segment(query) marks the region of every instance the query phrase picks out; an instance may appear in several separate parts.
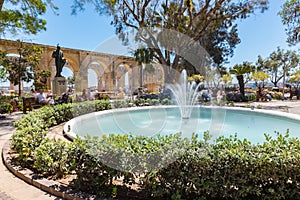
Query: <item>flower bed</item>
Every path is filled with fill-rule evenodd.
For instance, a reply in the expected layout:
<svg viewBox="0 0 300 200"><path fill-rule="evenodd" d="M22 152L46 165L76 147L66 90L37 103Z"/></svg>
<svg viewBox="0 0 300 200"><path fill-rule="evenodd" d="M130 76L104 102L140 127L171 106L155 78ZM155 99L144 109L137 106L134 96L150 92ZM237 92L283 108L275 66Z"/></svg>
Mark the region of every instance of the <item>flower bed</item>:
<svg viewBox="0 0 300 200"><path fill-rule="evenodd" d="M0 114L13 113L11 112L22 111L23 109L22 100L16 97L10 96L4 96L0 97Z"/></svg>

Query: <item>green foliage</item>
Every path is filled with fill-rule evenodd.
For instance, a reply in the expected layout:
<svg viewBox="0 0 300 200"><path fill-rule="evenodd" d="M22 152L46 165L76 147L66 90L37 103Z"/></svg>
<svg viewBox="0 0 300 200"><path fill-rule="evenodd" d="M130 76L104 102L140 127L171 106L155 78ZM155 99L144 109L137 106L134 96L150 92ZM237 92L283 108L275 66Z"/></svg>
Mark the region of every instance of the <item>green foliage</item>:
<svg viewBox="0 0 300 200"><path fill-rule="evenodd" d="M289 82L294 83L296 83L298 87L300 83L300 70L297 70L297 71L291 74Z"/></svg>
<svg viewBox="0 0 300 200"><path fill-rule="evenodd" d="M131 105L133 104L132 101L128 100L115 100L113 103L113 108L121 108L132 107Z"/></svg>
<svg viewBox="0 0 300 200"><path fill-rule="evenodd" d="M0 67L0 82L2 82L6 81L7 75L7 73L5 69L6 68Z"/></svg>
<svg viewBox="0 0 300 200"><path fill-rule="evenodd" d="M269 75L264 72L260 70L258 71L257 71L251 74L251 79L255 81L256 82L262 81L263 82L270 77Z"/></svg>
<svg viewBox="0 0 300 200"><path fill-rule="evenodd" d="M231 85L232 83L232 79L233 79L231 75L226 73L227 74L222 75L221 80L225 85L226 86L227 85Z"/></svg>
<svg viewBox="0 0 300 200"><path fill-rule="evenodd" d="M134 56L136 61L140 66L142 63L146 64L150 63L153 59L153 57L154 51L150 49L142 48L137 49L134 53Z"/></svg>
<svg viewBox="0 0 300 200"><path fill-rule="evenodd" d="M1 96L0 99L0 113L2 114L7 113L11 113L15 111L19 111L24 109L23 108L22 100L17 98L13 96Z"/></svg>
<svg viewBox="0 0 300 200"><path fill-rule="evenodd" d="M42 51L42 49L36 46L30 45L21 41L18 40L18 47L17 49L18 53L18 57L14 57L12 56L8 57L6 53L7 52L1 52L0 62L8 73L8 79L12 84L20 86L19 87L19 96L21 96L21 85L22 81L29 82L33 79L37 81L42 78L38 76L46 75L47 74L40 73L40 65L39 67L40 58Z"/></svg>
<svg viewBox="0 0 300 200"><path fill-rule="evenodd" d="M38 89L43 88L43 89L47 89L47 80L50 76L51 78L51 71L49 70L45 70L37 69L37 67L34 71L34 78L33 76L34 81L33 84L35 89L38 91Z"/></svg>
<svg viewBox="0 0 300 200"><path fill-rule="evenodd" d="M16 130L12 137L12 147L17 154L18 152L18 161L22 166L26 166L46 175L54 175L57 177L61 177L64 173L68 173L68 166L65 162L66 157L63 147L67 145L60 141L55 141L49 140L46 136L48 128L69 120L76 116L92 112L111 108L110 101L99 101L87 102L75 104L65 104L54 106L45 106L33 112L30 112L26 115L22 116L22 118L14 123ZM52 149L51 153L46 149Z"/></svg>
<svg viewBox="0 0 300 200"><path fill-rule="evenodd" d="M248 77L249 79L249 74L254 71L254 67L251 63L247 62L243 62L243 64L236 64L231 70L230 68L230 73L236 75L236 77L238 81L240 92L243 99L245 96L245 76L247 81Z"/></svg>
<svg viewBox="0 0 300 200"><path fill-rule="evenodd" d="M268 0L256 0L250 1L246 0L242 0L238 2L230 0L224 1L159 1L155 2L145 1L133 1L129 2L122 0L100 0L96 2L81 0L75 0L73 7L73 12L82 11L87 3L92 3L96 10L99 14L108 15L113 19L111 23L115 28L116 32L121 40L125 43L129 41L127 30L133 30L138 32L136 39L141 41L145 45L145 49L149 48L154 50L154 55L161 64L169 66L178 71L180 62L182 66L190 62L190 67L194 69L199 66L203 66L199 58L198 51L193 51L196 42L206 49L212 60L219 66L226 62L226 58L232 55L235 47L240 41L238 36L237 25L238 20L245 19L257 10L263 11L267 9ZM165 81L171 81L173 77L165 69ZM186 59L190 57L183 55L194 54L196 59ZM168 34L172 32L165 32L165 30L172 30L174 34ZM191 39L189 39L179 36L181 34ZM140 30L146 27L150 29L146 30Z"/></svg>
<svg viewBox="0 0 300 200"><path fill-rule="evenodd" d="M300 40L299 33L300 35L300 22L299 24L300 18L299 9L300 1L298 0L286 0L282 8L281 12L279 12L280 16L281 16L282 22L286 27L285 30L288 37L287 40L288 43L292 45L296 45Z"/></svg>
<svg viewBox="0 0 300 200"><path fill-rule="evenodd" d="M0 112L1 114L8 113L12 113L13 111L13 105L9 104L11 103L4 102L2 104L1 102L0 108Z"/></svg>
<svg viewBox="0 0 300 200"><path fill-rule="evenodd" d="M271 82L273 83L276 88L279 81L283 79L284 75L287 75L297 67L300 62L300 60L299 56L296 51L288 50L286 51L278 47L276 51L273 51L266 59L262 59L259 55L258 63L259 62L260 67L264 69L270 77Z"/></svg>
<svg viewBox="0 0 300 200"><path fill-rule="evenodd" d="M162 104L163 105L171 105L172 103L170 99L166 98L164 98L164 100L163 98L161 102Z"/></svg>
<svg viewBox="0 0 300 200"><path fill-rule="evenodd" d="M24 166L32 168L37 172L46 176L50 175L58 178L73 171L77 175L74 185L79 190L106 197L117 196L119 191L115 181L122 184L123 189L132 185L139 190L139 194L145 199L291 199L298 199L300 194L300 140L296 138L290 138L288 132L284 135L277 133L277 138L272 138L265 133L265 142L256 145L245 139L238 139L237 134L226 138L222 136L216 139L215 143L208 143L210 137L208 132L204 133L203 139L198 138L195 134L189 139L181 137L181 133L166 135L157 135L153 137L135 136L129 134L121 135L110 134L99 138L77 138L71 143L47 139L46 134L49 127L69 119L73 116L85 113L92 108L107 109L111 108L109 102L99 101L89 104L76 105L68 104L50 107L44 107L34 112L30 112L15 123L17 129L12 138L12 148L18 155L17 160ZM75 113L74 108L81 108Z"/></svg>
<svg viewBox="0 0 300 200"><path fill-rule="evenodd" d="M294 138L288 138L288 134L284 135L279 134L275 140L266 135L266 142L259 145L255 145L246 140L239 140L235 135L228 138L222 137L218 138L216 144L210 146L206 148L205 153L197 153L197 151L187 151L186 154L166 168L161 170L156 174L155 185L152 191L161 198L168 199L195 199L196 196L199 199L295 199L299 193L299 175L299 170L296 166L299 161L299 155L298 153L300 146L299 140Z"/></svg>
<svg viewBox="0 0 300 200"><path fill-rule="evenodd" d="M62 178L65 174L69 173L71 168L70 165L72 164L69 160L69 155L68 153L69 151L67 143L60 140L55 140L45 139L35 150L34 152L35 158L34 162L33 167L37 172L42 174L45 176L50 175L54 175L55 178Z"/></svg>
<svg viewBox="0 0 300 200"><path fill-rule="evenodd" d="M5 0L0 2L0 34L10 33L15 34L19 32L22 32L26 34L36 34L41 31L46 29L46 21L39 17L46 13L46 8L47 2L53 10L59 9L53 4L53 1L49 0L44 1L40 0L31 1L27 0L14 1L12 0Z"/></svg>
<svg viewBox="0 0 300 200"><path fill-rule="evenodd" d="M111 104L113 104L113 108L124 108L128 107L143 106L147 106L164 105L169 105L171 104L171 100L167 98L161 100L159 99L148 99L150 98L145 99L141 98L138 98L134 100L116 100Z"/></svg>
<svg viewBox="0 0 300 200"><path fill-rule="evenodd" d="M254 93L246 93L245 98L246 101L255 101L256 99L256 94Z"/></svg>
<svg viewBox="0 0 300 200"><path fill-rule="evenodd" d="M113 177L118 177L118 171L111 168L102 163L97 161L97 157L93 156L88 152L88 148L95 142L90 140L82 140L78 138L73 142L71 146L70 157L69 159L73 164L72 168L75 170L77 177L74 183L77 189L91 193L99 194L100 191L105 191L108 187L108 186L112 184Z"/></svg>

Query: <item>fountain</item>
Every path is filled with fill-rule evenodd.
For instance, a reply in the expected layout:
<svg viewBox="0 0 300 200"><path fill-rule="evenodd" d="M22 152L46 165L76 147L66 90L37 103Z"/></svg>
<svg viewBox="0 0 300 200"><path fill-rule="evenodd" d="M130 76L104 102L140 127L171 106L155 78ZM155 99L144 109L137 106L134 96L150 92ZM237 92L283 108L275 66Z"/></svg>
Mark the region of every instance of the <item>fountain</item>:
<svg viewBox="0 0 300 200"><path fill-rule="evenodd" d="M179 83L166 85L166 88L171 90L174 96L175 100L179 107L182 119L189 119L191 115L191 112L193 108L192 106L194 106L199 96L198 87L199 89L200 84L196 84L193 80L193 82L188 82L187 77L187 73L185 69L181 72L181 74L179 79Z"/></svg>

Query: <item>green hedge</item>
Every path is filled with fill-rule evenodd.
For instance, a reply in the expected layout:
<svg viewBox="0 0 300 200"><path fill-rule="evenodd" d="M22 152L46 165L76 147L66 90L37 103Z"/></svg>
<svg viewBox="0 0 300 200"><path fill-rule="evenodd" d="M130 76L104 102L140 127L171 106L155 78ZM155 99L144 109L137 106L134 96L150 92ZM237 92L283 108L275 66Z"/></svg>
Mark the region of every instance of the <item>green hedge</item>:
<svg viewBox="0 0 300 200"><path fill-rule="evenodd" d="M17 160L22 166L29 167L32 169L45 175L54 175L58 177L62 177L64 173L62 170L63 169L67 169L67 167L61 167L59 163L62 158L62 152L51 151L50 145L52 144L52 150L60 146L64 146L68 145L61 141L54 141L47 138L46 135L49 127L51 127L67 121L77 116L95 111L111 109L112 106L109 101L99 100L97 101L91 101L75 104L64 104L53 106L46 106L22 116L22 118L15 122L16 131L12 137L12 148L19 154ZM44 157L47 153L50 156ZM53 169L54 168L63 168L61 169ZM69 169L64 172L68 173ZM60 172L57 175L56 172Z"/></svg>
<svg viewBox="0 0 300 200"><path fill-rule="evenodd" d="M76 173L77 177L73 185L79 190L107 197L123 195L125 187L127 195L133 195L127 198L134 199L136 195L143 199L300 199L300 144L299 139L289 137L288 132L284 135L277 133L277 138L272 138L265 134L266 142L259 144L254 144L246 140L239 140L236 135L228 138L219 137L214 144L208 144L209 134L205 133L202 140L195 135L190 139L182 138L180 134L153 137L133 136L129 134L121 135L108 135L101 138L86 137L82 139L78 138L71 143L51 140L45 137L49 127L70 119L75 116L95 110L111 109L109 102L98 101L93 103L60 105L53 107L45 107L26 115L16 122L17 131L13 136L12 147L19 155L18 160L22 165L28 167L45 176L50 175L59 178L69 173ZM134 186L135 190L130 186Z"/></svg>

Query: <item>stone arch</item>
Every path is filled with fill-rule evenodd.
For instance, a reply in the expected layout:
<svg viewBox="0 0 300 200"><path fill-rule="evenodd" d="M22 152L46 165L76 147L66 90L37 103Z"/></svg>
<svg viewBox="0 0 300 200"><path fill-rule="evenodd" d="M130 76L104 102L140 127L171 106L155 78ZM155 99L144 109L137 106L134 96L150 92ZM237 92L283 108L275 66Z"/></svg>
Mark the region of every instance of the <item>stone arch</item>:
<svg viewBox="0 0 300 200"><path fill-rule="evenodd" d="M124 92L123 91L127 92L128 85L129 79L129 74L130 70L131 70L129 65L124 63L125 62L117 62L115 65L115 79L116 81L115 86L116 90L120 91Z"/></svg>
<svg viewBox="0 0 300 200"><path fill-rule="evenodd" d="M88 88L88 69L91 69L96 73L97 77L97 85L98 89L102 90L106 90L109 85L110 87L111 76L111 72L109 67L107 63L103 60L102 60L98 57L91 55L90 56L86 56L80 66L77 78L80 82L80 90ZM104 85L103 83L103 78L105 83Z"/></svg>
<svg viewBox="0 0 300 200"><path fill-rule="evenodd" d="M109 70L108 68L102 61L96 60L97 61L93 61L88 65L88 69L90 69L94 71L96 73L97 77L96 76L97 82L97 86L96 86L98 90L105 90L106 85L105 81L102 80L105 79L105 74L109 74Z"/></svg>
<svg viewBox="0 0 300 200"><path fill-rule="evenodd" d="M136 63L133 58L125 56L115 55L89 51L84 50L74 49L68 48L61 46L64 56L67 60L70 65L64 66L70 69L74 73L75 77L75 85L79 85L83 87L87 87L87 70L91 62L95 62L99 63L99 65L103 67L104 71L104 76L100 79L105 82L106 86L105 90L111 90L115 89L114 71L115 66L119 66L122 62L129 74L131 70L130 66L136 66ZM37 46L43 49L40 62L41 69L47 70L51 70L52 74L56 74L56 69L51 67L55 67L54 62L55 62L51 55L56 48L56 46L45 45L26 42L22 42L26 45L32 45ZM0 49L10 54L18 54L18 43L17 41L1 39L0 42ZM48 88L52 88L51 80L54 77L47 79ZM97 69L93 68L99 78L101 74ZM130 77L134 77L136 73L132 73ZM80 78L76 83L76 77Z"/></svg>

